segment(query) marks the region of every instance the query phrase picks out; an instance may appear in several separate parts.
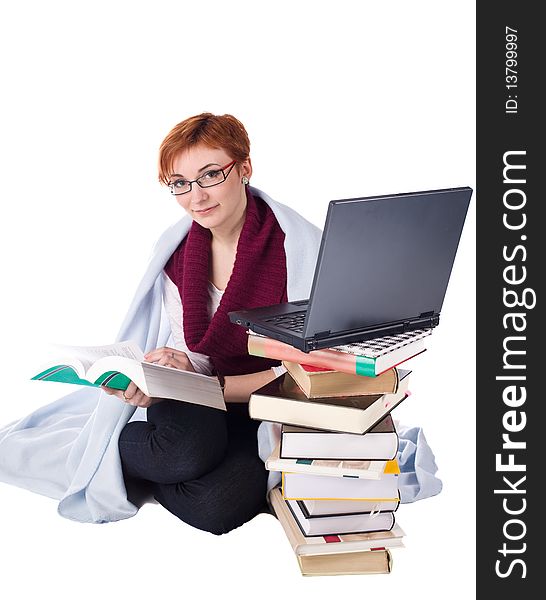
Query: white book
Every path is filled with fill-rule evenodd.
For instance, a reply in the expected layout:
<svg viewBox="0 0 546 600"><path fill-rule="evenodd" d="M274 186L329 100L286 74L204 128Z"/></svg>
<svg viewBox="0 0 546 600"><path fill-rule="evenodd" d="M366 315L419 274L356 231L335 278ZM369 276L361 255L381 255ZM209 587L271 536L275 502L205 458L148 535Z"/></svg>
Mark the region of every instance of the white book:
<svg viewBox="0 0 546 600"><path fill-rule="evenodd" d="M307 499L298 501L301 508L307 518L311 518L343 514L354 514L384 512L392 512L396 511L400 503L400 498L392 500L342 500L338 499L330 500L311 500Z"/></svg>
<svg viewBox="0 0 546 600"><path fill-rule="evenodd" d="M305 516L300 505L302 501L286 500L288 505L299 525L303 534L307 536L320 535L334 535L352 533L360 533L378 531L387 531L392 529L395 523L394 512L352 514L309 518Z"/></svg>
<svg viewBox="0 0 546 600"><path fill-rule="evenodd" d="M370 460L391 460L396 458L399 445L399 439L392 417L389 413L375 426L363 435L357 434L334 432L282 424L281 437L280 457L286 459L308 458L313 459L353 461Z"/></svg>
<svg viewBox="0 0 546 600"><path fill-rule="evenodd" d="M282 472L282 491L284 499L291 500L311 499L322 500L344 499L349 500L373 500L377 501L388 500L392 501L399 498L398 481L398 474L392 473L385 474L379 479L367 479L348 477L331 477L327 476L296 473L290 473Z"/></svg>
<svg viewBox="0 0 546 600"><path fill-rule="evenodd" d="M378 479L383 476L390 461L380 460L359 460L347 461L343 460L301 459L288 459L279 457L279 445L277 445L272 452L265 463L266 469L272 471L323 475L337 477L349 476L370 479Z"/></svg>
<svg viewBox="0 0 546 600"><path fill-rule="evenodd" d="M304 536L286 501L282 497L280 488L276 487L271 490L269 497L273 510L280 522L297 557L342 554L347 555L358 552L365 551L373 552L376 548L385 548L404 547L403 540L405 533L397 522L390 530L352 534L340 534L335 541L327 536Z"/></svg>

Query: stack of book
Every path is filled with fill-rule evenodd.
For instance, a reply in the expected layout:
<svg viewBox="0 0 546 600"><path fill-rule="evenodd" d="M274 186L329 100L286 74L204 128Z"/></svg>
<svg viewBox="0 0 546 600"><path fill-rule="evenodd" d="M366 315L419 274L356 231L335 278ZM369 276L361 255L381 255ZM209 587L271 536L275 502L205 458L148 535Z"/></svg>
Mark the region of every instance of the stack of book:
<svg viewBox="0 0 546 600"><path fill-rule="evenodd" d="M400 502L398 483L399 466L396 459L399 441L391 411L410 395L409 386L410 370L399 366L425 350L424 341L431 330L420 331L338 347L304 353L289 345L249 332L248 353L282 360L287 372L252 394L249 403L250 418L281 424L280 441L266 462L266 469L281 473L281 485L271 490L269 498L272 509L282 525L304 575L367 573L390 573L392 566L391 548L403 546L404 533L394 518Z"/></svg>

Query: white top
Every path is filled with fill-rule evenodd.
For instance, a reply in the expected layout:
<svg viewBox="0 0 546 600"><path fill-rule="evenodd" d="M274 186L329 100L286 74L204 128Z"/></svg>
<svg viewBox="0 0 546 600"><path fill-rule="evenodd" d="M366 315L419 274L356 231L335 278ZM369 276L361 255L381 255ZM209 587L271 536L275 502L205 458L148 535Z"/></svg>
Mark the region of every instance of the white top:
<svg viewBox="0 0 546 600"><path fill-rule="evenodd" d="M182 304L179 291L176 285L168 276L164 270L162 275L164 280L163 293L163 302L170 322L174 347L186 353L192 364L196 372L208 375L212 375L213 367L211 360L207 355L191 351L188 347L185 341L183 329L183 315ZM212 319L221 301L224 291L219 289L209 281L208 284L208 311L209 319Z"/></svg>
<svg viewBox="0 0 546 600"><path fill-rule="evenodd" d="M210 358L206 355L189 350L185 341L183 329L183 313L181 300L178 288L164 270L162 274L164 280L163 293L163 301L171 327L173 347L186 353L196 372L212 376L213 366ZM210 280L208 283L208 310L209 320L211 320L219 305L224 292L216 287ZM272 368L277 377L286 372L286 368L282 365Z"/></svg>

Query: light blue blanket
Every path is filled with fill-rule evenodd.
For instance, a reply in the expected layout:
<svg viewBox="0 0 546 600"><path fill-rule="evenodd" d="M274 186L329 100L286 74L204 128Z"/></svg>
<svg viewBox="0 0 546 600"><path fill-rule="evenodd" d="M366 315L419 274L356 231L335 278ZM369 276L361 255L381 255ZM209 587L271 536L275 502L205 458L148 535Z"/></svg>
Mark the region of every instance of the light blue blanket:
<svg viewBox="0 0 546 600"><path fill-rule="evenodd" d="M58 511L61 516L81 522L103 523L127 518L136 514L139 508L127 499L117 444L120 432L129 420L145 418L145 411L126 404L98 389L86 387L58 399L0 430L0 480L58 500ZM187 215L164 232L154 247L149 262L115 341L134 339L145 352L158 347L169 345L171 333L168 319L163 306L161 273L166 262L189 230L191 219ZM320 230L289 207L273 200L256 188L251 188L252 193L269 204L285 234L285 251L287 259L287 294L290 301L309 297L321 234ZM441 482L436 476L434 457L419 428L408 430L402 430L399 458L402 472L400 489L402 502L409 502L436 494L441 490ZM259 454L263 461L271 454L279 426L263 422L258 429ZM278 483L280 475L270 471L268 488Z"/></svg>

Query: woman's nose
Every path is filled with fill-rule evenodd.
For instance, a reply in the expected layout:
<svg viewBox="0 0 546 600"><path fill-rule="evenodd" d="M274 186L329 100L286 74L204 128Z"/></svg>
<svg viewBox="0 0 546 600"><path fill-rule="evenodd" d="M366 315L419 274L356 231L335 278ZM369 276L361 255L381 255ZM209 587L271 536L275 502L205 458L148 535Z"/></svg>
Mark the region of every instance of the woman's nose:
<svg viewBox="0 0 546 600"><path fill-rule="evenodd" d="M201 188L196 182L192 184L192 189L189 194L191 197L191 204L199 204L207 198L207 193L205 188Z"/></svg>

